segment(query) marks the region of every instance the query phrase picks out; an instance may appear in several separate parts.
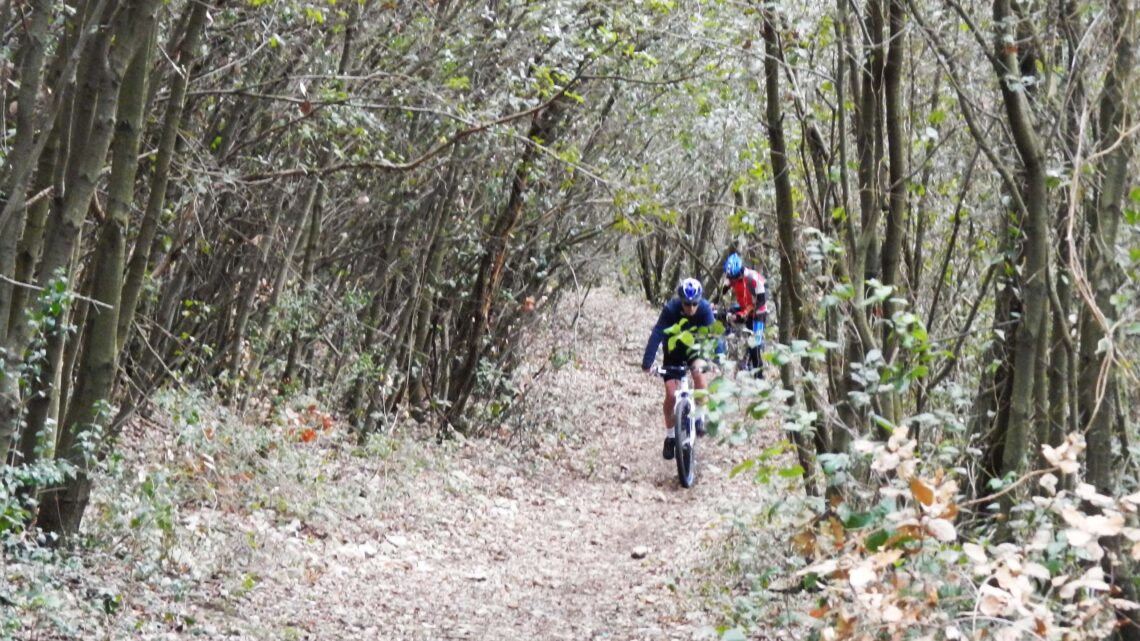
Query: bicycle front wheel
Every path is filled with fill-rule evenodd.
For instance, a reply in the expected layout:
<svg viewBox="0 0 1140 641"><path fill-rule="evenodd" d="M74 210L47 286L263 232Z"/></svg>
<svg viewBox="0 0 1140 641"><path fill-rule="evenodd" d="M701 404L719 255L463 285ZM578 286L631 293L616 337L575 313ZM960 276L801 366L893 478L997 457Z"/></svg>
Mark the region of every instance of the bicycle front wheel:
<svg viewBox="0 0 1140 641"><path fill-rule="evenodd" d="M687 403L675 413L675 459L677 466L678 478L682 487L687 488L692 487L696 479L696 456L695 452L696 436L691 414L691 408Z"/></svg>

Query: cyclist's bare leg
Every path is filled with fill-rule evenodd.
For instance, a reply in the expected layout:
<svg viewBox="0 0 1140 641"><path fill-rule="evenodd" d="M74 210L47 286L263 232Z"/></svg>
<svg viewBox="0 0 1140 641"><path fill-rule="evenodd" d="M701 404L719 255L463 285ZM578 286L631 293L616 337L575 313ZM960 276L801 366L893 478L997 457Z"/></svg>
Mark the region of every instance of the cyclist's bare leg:
<svg viewBox="0 0 1140 641"><path fill-rule="evenodd" d="M664 382L665 388L665 397L663 405L664 426L667 432L673 428L673 409L675 398L675 391L679 383L679 380L668 380Z"/></svg>
<svg viewBox="0 0 1140 641"><path fill-rule="evenodd" d="M707 388L707 383L704 371L705 361L701 359L696 359L690 365L690 372L694 390L703 390ZM704 405L705 401L705 395L695 395L697 404Z"/></svg>
<svg viewBox="0 0 1140 641"><path fill-rule="evenodd" d="M706 405L707 395L699 391L707 389L707 383L704 370L706 363L703 359L698 359L690 363L690 374L693 384L694 391L698 391L694 396L697 407L702 408ZM703 419L703 411L698 411L694 416L698 418L697 435L704 436Z"/></svg>

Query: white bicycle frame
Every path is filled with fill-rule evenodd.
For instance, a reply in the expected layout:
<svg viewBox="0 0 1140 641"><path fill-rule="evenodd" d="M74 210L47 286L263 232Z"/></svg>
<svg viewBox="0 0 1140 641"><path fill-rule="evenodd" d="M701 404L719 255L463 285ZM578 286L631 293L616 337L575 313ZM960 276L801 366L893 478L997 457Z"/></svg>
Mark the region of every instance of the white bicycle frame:
<svg viewBox="0 0 1140 641"><path fill-rule="evenodd" d="M696 406L691 385L691 377L687 367L685 373L678 382L678 386L674 393L673 420L675 431L675 436L678 440L678 445L691 445L696 436L694 426ZM662 376L669 371L662 367L658 371ZM682 422L685 416L689 417L687 423ZM680 429L684 429L684 434L678 433Z"/></svg>

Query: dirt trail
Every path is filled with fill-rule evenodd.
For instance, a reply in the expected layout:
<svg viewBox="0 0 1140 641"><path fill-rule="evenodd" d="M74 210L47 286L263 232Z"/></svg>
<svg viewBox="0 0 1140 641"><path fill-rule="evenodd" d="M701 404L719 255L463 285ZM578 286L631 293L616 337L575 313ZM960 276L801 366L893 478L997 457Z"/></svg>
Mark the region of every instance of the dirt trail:
<svg viewBox="0 0 1140 641"><path fill-rule="evenodd" d="M673 463L661 460L661 384L635 368L657 311L603 289L588 296L575 323L571 312L549 329L572 358L559 369L549 365L538 393L547 411L513 441L531 444L524 449L478 439L450 447L396 450L399 463L383 463L364 480L361 491L375 511L350 516L314 535L265 545L258 561L260 584L230 612L251 638L444 640L591 639L694 639L718 621L700 608L699 571L729 532L733 507L760 504L763 490L744 475L729 480L727 471L748 452L773 438L759 434L747 451L703 439L699 483L690 491L679 488ZM540 346L531 351L545 358L548 349ZM348 472L332 469L332 477Z"/></svg>

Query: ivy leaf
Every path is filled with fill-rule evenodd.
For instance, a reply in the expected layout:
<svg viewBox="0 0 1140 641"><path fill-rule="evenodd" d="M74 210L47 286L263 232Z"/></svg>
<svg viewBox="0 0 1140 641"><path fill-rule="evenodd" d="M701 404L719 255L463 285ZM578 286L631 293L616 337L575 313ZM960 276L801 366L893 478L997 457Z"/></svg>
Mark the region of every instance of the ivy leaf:
<svg viewBox="0 0 1140 641"><path fill-rule="evenodd" d="M871 524L874 520L874 514L867 512L850 514L843 522L844 527L849 530L861 529Z"/></svg>
<svg viewBox="0 0 1140 641"><path fill-rule="evenodd" d="M889 539L889 533L885 530L880 529L873 532L864 539L864 547L870 552L877 552Z"/></svg>

